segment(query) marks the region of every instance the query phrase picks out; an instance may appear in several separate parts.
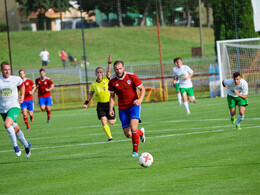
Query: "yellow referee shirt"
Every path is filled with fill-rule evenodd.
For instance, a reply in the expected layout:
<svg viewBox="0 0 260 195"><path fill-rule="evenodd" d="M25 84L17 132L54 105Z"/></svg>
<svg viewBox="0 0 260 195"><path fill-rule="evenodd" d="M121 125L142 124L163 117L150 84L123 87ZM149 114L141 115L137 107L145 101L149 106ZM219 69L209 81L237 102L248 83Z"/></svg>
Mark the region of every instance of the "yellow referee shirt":
<svg viewBox="0 0 260 195"><path fill-rule="evenodd" d="M109 102L110 94L109 90L108 92L108 88L109 78L108 80L107 76L104 76L102 81L100 82L95 81L93 82L92 83L90 87L90 91L94 92L96 97L97 101L101 103L105 103Z"/></svg>

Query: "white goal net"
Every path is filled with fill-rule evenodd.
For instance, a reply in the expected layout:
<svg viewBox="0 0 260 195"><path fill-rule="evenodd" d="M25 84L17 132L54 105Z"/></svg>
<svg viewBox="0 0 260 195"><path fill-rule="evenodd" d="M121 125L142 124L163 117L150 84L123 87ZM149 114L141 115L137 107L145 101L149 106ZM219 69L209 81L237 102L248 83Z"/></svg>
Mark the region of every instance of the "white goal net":
<svg viewBox="0 0 260 195"><path fill-rule="evenodd" d="M260 92L260 38L251 38L247 39L241 39L233 40L217 41L217 47L218 61L220 77L220 83L222 80L232 78L232 74L237 71L241 74L244 79L248 82L249 94L252 94ZM221 97L226 97L226 91L221 84Z"/></svg>

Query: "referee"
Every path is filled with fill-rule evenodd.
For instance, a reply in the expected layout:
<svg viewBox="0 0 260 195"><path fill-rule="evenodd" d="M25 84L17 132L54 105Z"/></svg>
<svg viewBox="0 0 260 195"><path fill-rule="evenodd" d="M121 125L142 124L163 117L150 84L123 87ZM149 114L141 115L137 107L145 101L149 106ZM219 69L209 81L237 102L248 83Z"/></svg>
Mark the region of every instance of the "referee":
<svg viewBox="0 0 260 195"><path fill-rule="evenodd" d="M110 93L108 90L108 85L111 73L111 54L109 54L108 60L108 64L106 76L104 76L104 72L103 68L99 67L96 68L96 74L97 78L96 81L92 82L91 86L90 87L90 91L88 97L83 106L83 108L87 108L87 106L91 100L94 94L95 94L96 98L98 102L97 107L97 111L98 119L101 120L102 126L108 137L108 142L114 141L113 140L111 133L110 128L107 123L108 121L112 126L116 121L116 120L115 116L110 116L109 113L109 105Z"/></svg>

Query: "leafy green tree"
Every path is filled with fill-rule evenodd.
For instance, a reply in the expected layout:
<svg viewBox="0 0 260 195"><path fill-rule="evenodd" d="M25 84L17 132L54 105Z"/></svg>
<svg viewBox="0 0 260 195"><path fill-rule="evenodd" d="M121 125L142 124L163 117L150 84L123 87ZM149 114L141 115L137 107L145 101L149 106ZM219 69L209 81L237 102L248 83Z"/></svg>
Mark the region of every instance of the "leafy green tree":
<svg viewBox="0 0 260 195"><path fill-rule="evenodd" d="M19 5L19 9L27 15L29 15L33 12L39 11L38 18L38 29L41 30L45 29L44 24L47 19L45 17L45 12L46 12L51 8L53 8L55 12L56 11L67 11L69 8L70 7L69 0L16 0L16 1Z"/></svg>
<svg viewBox="0 0 260 195"><path fill-rule="evenodd" d="M245 38L255 37L258 36L256 32L254 32L253 13L251 2L251 0L234 0L235 2L235 14L234 16L234 11L233 0L232 1L222 0L212 0L213 15L214 21L214 31L215 39L216 41L221 40L232 39L236 39L235 21L235 17L236 15L237 27L237 31L238 39Z"/></svg>

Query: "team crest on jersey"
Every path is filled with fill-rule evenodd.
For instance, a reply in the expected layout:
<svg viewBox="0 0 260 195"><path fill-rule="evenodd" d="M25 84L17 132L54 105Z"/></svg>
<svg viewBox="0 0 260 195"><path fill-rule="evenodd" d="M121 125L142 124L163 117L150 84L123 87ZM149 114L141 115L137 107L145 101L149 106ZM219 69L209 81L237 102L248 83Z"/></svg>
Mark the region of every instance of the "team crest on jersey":
<svg viewBox="0 0 260 195"><path fill-rule="evenodd" d="M106 87L105 86L102 88L104 92L105 90L106 92Z"/></svg>
<svg viewBox="0 0 260 195"><path fill-rule="evenodd" d="M47 83L45 80L44 84L46 85Z"/></svg>
<svg viewBox="0 0 260 195"><path fill-rule="evenodd" d="M127 82L130 86L131 83L131 80L127 80Z"/></svg>
<svg viewBox="0 0 260 195"><path fill-rule="evenodd" d="M27 87L29 84L27 81L26 83Z"/></svg>

